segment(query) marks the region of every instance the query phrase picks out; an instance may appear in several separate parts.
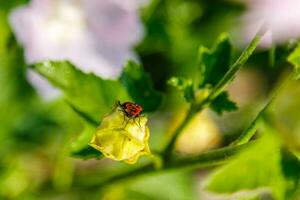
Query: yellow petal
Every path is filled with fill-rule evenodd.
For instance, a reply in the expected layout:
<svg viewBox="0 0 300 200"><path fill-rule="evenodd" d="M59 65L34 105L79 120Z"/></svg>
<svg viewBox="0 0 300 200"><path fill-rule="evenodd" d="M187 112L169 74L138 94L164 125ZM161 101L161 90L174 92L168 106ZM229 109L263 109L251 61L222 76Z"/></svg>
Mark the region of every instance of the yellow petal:
<svg viewBox="0 0 300 200"><path fill-rule="evenodd" d="M147 121L147 117L138 117L134 119L129 118L117 107L110 114L103 118L102 122L89 144L94 148L102 152L105 157L115 160L120 161L124 161L127 163L132 164L136 162L141 155L150 154L150 150L148 144L149 135L149 130L146 125Z"/></svg>
<svg viewBox="0 0 300 200"><path fill-rule="evenodd" d="M133 164L136 163L136 162L140 156L144 155L148 155L152 153L151 152L148 144L148 140L150 135L149 132L150 134L148 127L146 130L146 136L144 140L144 145L145 143L144 149L142 150L137 154L130 158L124 161L129 164Z"/></svg>

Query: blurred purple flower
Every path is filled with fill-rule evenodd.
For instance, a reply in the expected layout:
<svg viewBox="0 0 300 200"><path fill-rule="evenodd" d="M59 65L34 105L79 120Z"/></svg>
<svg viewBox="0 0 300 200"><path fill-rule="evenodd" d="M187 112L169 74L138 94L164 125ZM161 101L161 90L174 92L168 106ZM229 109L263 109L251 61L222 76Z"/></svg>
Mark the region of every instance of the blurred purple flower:
<svg viewBox="0 0 300 200"><path fill-rule="evenodd" d="M132 49L135 44L142 39L144 31L138 15L138 8L146 1L136 0L35 0L31 0L29 5L16 8L10 15L10 23L18 41L24 47L26 63L30 64L47 59L58 60L69 60L81 70L85 72L91 72L104 78L113 79L119 75L122 69L122 64L128 59L135 59L135 55ZM31 82L43 96L47 99L56 94L51 86L34 72L30 71L27 76Z"/></svg>
<svg viewBox="0 0 300 200"><path fill-rule="evenodd" d="M245 15L244 19L246 40L248 41L252 38L259 27L264 22L269 30L262 40L262 47L270 47L272 42L280 43L285 42L290 39L295 39L300 37L300 0L247 0L248 10Z"/></svg>

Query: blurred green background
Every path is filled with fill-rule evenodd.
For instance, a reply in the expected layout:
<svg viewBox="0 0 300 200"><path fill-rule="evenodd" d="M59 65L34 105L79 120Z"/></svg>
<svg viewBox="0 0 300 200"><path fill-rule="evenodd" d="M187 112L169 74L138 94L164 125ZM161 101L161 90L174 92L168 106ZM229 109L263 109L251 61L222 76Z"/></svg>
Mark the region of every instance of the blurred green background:
<svg viewBox="0 0 300 200"><path fill-rule="evenodd" d="M129 167L125 164L114 162L106 159L99 161L94 159L90 160L83 160L71 157L69 153L70 144L83 130L82 121L63 99L59 98L53 101L44 101L27 81L25 64L22 47L17 44L7 20L9 12L17 6L28 2L20 0L0 0L0 162L0 199L38 200L43 199L51 200L74 199L101 199L156 200L172 199L176 200L201 199L210 199L201 193L201 182L209 170L191 173L175 172L159 175L142 177L126 184L120 184L94 190L80 190L80 186L96 180L112 170L125 169ZM167 80L174 75L193 77L197 60L198 49L200 45L211 47L215 39L223 32L229 32L235 48L234 54L236 58L244 47L239 42L242 32L241 19L247 8L245 2L239 1L217 0L213 1L205 0L153 0L139 11L146 31L145 37L136 47L136 51L145 70L149 72L154 82L154 87L166 95L159 111L148 114L151 132L150 147L154 151L160 148L165 142L168 134L172 128L172 123L177 123L186 106L182 97L173 89L166 85ZM258 106L265 99L269 92L285 74L291 68L286 61L286 56L291 51L288 45L283 44L270 48L258 49L229 88L230 96L239 105L239 110L219 116L210 111L206 111L214 131L213 144L202 143L199 149L188 149L189 138L178 146L179 151L187 153L200 152L204 150L218 146L225 146L235 139L248 124L258 110ZM299 128L300 88L299 82L291 81L276 101L271 112L277 125L284 134L287 141L293 145L299 145Z"/></svg>

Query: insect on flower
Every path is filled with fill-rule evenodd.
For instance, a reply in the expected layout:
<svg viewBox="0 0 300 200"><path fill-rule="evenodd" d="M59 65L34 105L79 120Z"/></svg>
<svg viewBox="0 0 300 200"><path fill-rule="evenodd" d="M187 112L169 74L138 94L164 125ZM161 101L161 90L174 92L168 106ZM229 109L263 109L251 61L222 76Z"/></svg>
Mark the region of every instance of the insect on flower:
<svg viewBox="0 0 300 200"><path fill-rule="evenodd" d="M130 102L126 102L121 104L120 102L116 102L110 113L103 117L100 124L92 138L89 145L103 153L104 156L111 159L119 161L123 161L130 164L134 164L138 159L142 155L147 155L151 154L148 143L148 140L150 136L150 132L146 122L148 121L147 117L141 114L143 108L137 104ZM124 122L126 122L125 127Z"/></svg>
<svg viewBox="0 0 300 200"><path fill-rule="evenodd" d="M117 103L121 110L124 114L124 120L123 124L125 121L125 116L129 118L125 124L125 128L130 120L133 120L135 124L136 123L135 119L138 118L139 120L139 121L138 125L140 126L140 117L143 110L141 106L135 103L131 102L125 102L121 104L119 100Z"/></svg>

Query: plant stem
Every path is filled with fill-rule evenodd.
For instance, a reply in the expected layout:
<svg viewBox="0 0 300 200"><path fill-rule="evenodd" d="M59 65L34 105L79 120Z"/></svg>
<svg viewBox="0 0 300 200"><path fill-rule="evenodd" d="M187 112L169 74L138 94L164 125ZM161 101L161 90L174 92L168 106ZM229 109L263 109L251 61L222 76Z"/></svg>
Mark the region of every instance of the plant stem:
<svg viewBox="0 0 300 200"><path fill-rule="evenodd" d="M290 74L279 84L275 87L269 96L270 96L266 103L265 104L256 116L254 120L250 123L249 127L239 136L237 140L234 141L231 145L236 146L234 145L239 145L247 143L255 134L258 127L258 123L260 119L265 112L272 103L274 99L278 94L280 90L284 87L285 87L288 82L295 74L294 72L290 72Z"/></svg>
<svg viewBox="0 0 300 200"><path fill-rule="evenodd" d="M211 100L212 100L218 96L224 89L234 78L237 73L242 67L246 62L252 54L258 45L262 36L260 31L252 40L248 46L245 49L237 60L233 64L225 75L219 82L213 90L209 98Z"/></svg>
<svg viewBox="0 0 300 200"><path fill-rule="evenodd" d="M238 139L234 141L231 145L231 146L235 146L247 143L255 134L256 133L259 122L262 115L267 109L270 104L272 100L271 98L271 100L267 102L259 112L255 118L250 124L247 129L245 129L242 133L238 138Z"/></svg>
<svg viewBox="0 0 300 200"><path fill-rule="evenodd" d="M120 174L115 174L110 177L92 183L88 183L88 184L80 187L83 189L96 189L114 183L123 181L127 181L130 176L131 179L138 177L155 173L159 173L176 170L190 170L197 169L214 166L222 164L226 162L233 156L251 144L245 144L237 146L221 148L216 150L214 150L194 156L179 158L172 160L165 165L161 168L155 168L154 164L150 163L140 167L124 172L118 173Z"/></svg>
<svg viewBox="0 0 300 200"><path fill-rule="evenodd" d="M184 120L175 131L172 136L165 148L163 152L163 159L164 161L168 161L171 157L172 151L176 142L177 139L180 134L186 126L189 123L196 113L193 108L194 107L190 107L190 108L187 112L186 116Z"/></svg>
<svg viewBox="0 0 300 200"><path fill-rule="evenodd" d="M121 172L99 181L86 186L86 187L91 189L100 187L105 185L110 184L131 178L140 176L152 173L156 173L161 172L179 169L193 169L206 167L213 166L226 162L230 157L234 155L242 149L249 144L234 146L227 147L215 150L195 156L190 157L176 158L172 157L172 152L175 144L180 134L195 115L206 107L208 107L210 104L224 89L234 78L236 74L250 57L259 43L261 37L264 33L264 31L260 31L254 38L246 49L242 53L241 55L236 61L230 68L230 69L212 91L206 99L199 103L192 103L187 113L185 118L175 131L162 153L163 159L163 166L158 169L154 162L152 162L141 167L135 168L130 170L126 172Z"/></svg>
<svg viewBox="0 0 300 200"><path fill-rule="evenodd" d="M229 70L213 89L209 96L204 100L197 105L197 111L201 111L203 108L208 107L213 100L221 93L223 92L225 88L235 77L237 73L243 66L252 54L258 45L260 41L262 36L264 35L265 31L264 27L261 28L261 29L252 40L250 43L244 50L238 59L232 65Z"/></svg>
<svg viewBox="0 0 300 200"><path fill-rule="evenodd" d="M236 74L242 67L246 62L252 54L258 45L262 36L264 35L265 31L264 27L263 26L245 49L240 56L225 75L218 83L214 89L212 91L208 97L201 102L195 105L192 104L192 105L188 111L188 112L185 119L175 131L163 152L164 161L168 161L170 159L171 155L173 149L177 139L183 130L190 120L194 117L196 113L201 111L205 108L209 106L214 99L222 92L223 92L225 87L233 80Z"/></svg>

